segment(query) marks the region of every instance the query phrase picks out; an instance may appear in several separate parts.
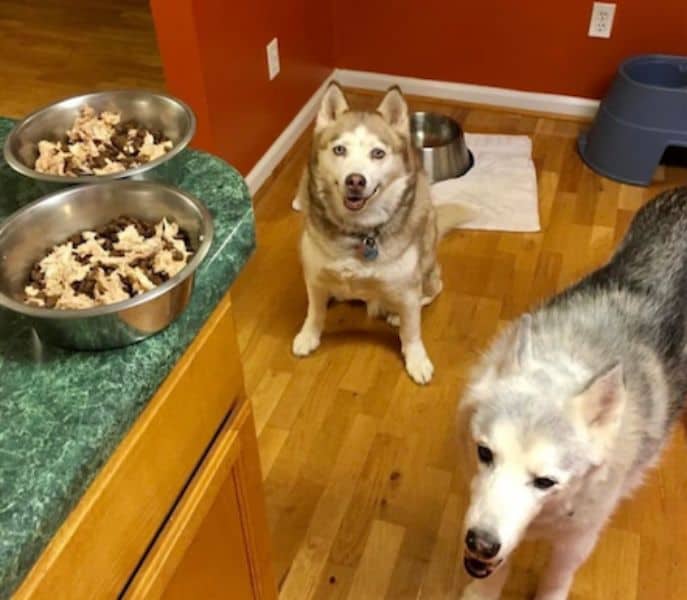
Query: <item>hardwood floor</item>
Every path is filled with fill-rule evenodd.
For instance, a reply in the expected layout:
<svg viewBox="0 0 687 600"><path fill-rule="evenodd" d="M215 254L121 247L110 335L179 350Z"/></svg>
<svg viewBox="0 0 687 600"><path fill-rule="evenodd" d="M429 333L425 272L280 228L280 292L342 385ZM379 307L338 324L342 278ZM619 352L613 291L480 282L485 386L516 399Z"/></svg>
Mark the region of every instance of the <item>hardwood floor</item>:
<svg viewBox="0 0 687 600"><path fill-rule="evenodd" d="M444 292L422 315L425 341L436 368L434 381L423 389L411 383L403 368L395 331L367 318L363 306L335 305L330 311L322 347L309 358L298 360L290 354L290 344L305 315L306 299L296 251L300 217L289 206L307 151L307 138L300 141L257 199L258 251L235 285L233 299L248 388L255 405L275 561L283 600L409 598L454 598L466 581L460 559L460 530L466 498L467 457L454 428L456 406L469 369L494 332L506 322L603 262L621 237L635 211L658 190L687 181L686 169L661 168L659 181L649 189L626 186L598 177L582 164L575 151L575 139L584 123L413 99L414 109L434 108L455 115L467 131L532 135L540 189L541 234L520 234L478 231L454 233L441 244L440 259L444 267ZM572 600L687 599L687 549L681 529L687 520L687 442L684 428L678 428L659 468L649 476L645 487L616 513L592 557L576 577ZM505 598L516 600L531 595L547 553L545 545L528 545L519 552ZM374 107L378 96L357 93L352 96L357 106Z"/></svg>
<svg viewBox="0 0 687 600"><path fill-rule="evenodd" d="M37 108L63 97L100 89L112 89L133 87L154 90L164 90L162 68L148 3L143 0L117 0L113 2L95 2L87 0L1 0L0 5L0 53L1 75L0 115L8 117L22 117Z"/></svg>

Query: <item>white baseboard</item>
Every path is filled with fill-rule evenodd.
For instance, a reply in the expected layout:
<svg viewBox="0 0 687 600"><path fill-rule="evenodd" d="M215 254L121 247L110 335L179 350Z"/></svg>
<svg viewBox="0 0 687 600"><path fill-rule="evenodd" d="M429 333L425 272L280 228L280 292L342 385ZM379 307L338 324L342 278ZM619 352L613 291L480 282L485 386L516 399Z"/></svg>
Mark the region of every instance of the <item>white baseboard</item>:
<svg viewBox="0 0 687 600"><path fill-rule="evenodd" d="M264 183L304 131L309 127L316 115L321 97L332 79L336 79L342 86L373 90L384 90L393 85L399 85L405 93L439 99L465 102L578 117L592 118L599 107L599 100L570 96L533 92L486 86L440 81L345 69L335 69L333 72L313 95L250 171L245 178L251 194L255 193Z"/></svg>
<svg viewBox="0 0 687 600"><path fill-rule="evenodd" d="M310 126L318 111L320 100L331 80L330 75L301 109L294 118L245 177L250 193L254 194L264 183L306 129Z"/></svg>
<svg viewBox="0 0 687 600"><path fill-rule="evenodd" d="M516 90L496 87L450 82L344 69L335 69L334 78L345 87L351 87L374 90L384 90L393 85L399 85L406 94L446 100L459 101L517 109L527 110L579 117L594 117L599 105L599 100L571 96Z"/></svg>

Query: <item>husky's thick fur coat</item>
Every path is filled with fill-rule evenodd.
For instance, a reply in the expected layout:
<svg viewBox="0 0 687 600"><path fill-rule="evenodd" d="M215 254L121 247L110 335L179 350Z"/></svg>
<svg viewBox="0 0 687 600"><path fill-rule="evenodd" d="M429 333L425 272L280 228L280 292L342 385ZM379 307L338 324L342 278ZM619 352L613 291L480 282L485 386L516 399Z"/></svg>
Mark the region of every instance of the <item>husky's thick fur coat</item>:
<svg viewBox="0 0 687 600"><path fill-rule="evenodd" d="M333 83L326 92L316 122L309 163L301 182L297 197L304 211L304 227L301 242L301 255L308 297L307 315L301 330L293 341L293 353L303 357L318 348L325 321L327 305L330 299L366 301L370 315L386 317L399 325L402 350L407 371L417 383L430 382L434 370L421 338L421 309L438 295L442 287L440 269L436 259L436 246L441 233L469 215L468 211L454 207L442 210L439 219L430 198L429 182L418 162L410 137L408 107L399 89L391 88L375 112L352 111L340 87Z"/></svg>
<svg viewBox="0 0 687 600"><path fill-rule="evenodd" d="M656 461L687 394L687 188L663 193L638 212L623 242L609 263L513 325L496 340L477 370L462 405L470 414L470 426L480 465L472 484L471 503L465 518L464 568L476 579L464 590L464 599L498 599L507 575L509 556L524 536L544 536L552 541L552 557L538 589L537 600L565 600L577 569L587 559L605 523L621 499L641 482L643 472Z"/></svg>

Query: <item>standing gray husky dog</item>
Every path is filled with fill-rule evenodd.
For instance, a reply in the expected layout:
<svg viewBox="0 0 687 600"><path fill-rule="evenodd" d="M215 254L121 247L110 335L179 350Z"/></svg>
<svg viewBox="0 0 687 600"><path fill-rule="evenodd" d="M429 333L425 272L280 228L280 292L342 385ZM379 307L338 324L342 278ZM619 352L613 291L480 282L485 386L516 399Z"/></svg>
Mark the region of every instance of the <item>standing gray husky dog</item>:
<svg viewBox="0 0 687 600"><path fill-rule="evenodd" d="M553 545L550 563L539 586L537 600L562 600L567 598L576 570L589 556L605 523L621 499L641 482L643 472L656 461L687 394L687 187L661 194L638 212L622 244L609 263L512 326L496 340L476 372L463 404L472 412L470 423L480 466L472 484L471 503L465 519L464 567L476 579L465 590L463 599L498 599L507 575L509 557L522 538L531 535L549 538Z"/></svg>
<svg viewBox="0 0 687 600"><path fill-rule="evenodd" d="M410 137L408 106L399 89L391 88L375 112L352 111L339 85L331 84L326 92L316 122L310 158L296 197L304 212L304 228L301 240L301 255L308 297L307 317L293 342L293 352L298 356L306 356L318 347L324 326L328 301L333 297L343 300L354 299L366 301L370 316L383 316L400 326L400 338L407 371L415 382L424 384L430 381L434 370L421 337L421 309L438 295L442 288L440 269L436 256L437 243L442 234L473 215L470 209L454 205L435 208L431 202L429 182L417 159Z"/></svg>

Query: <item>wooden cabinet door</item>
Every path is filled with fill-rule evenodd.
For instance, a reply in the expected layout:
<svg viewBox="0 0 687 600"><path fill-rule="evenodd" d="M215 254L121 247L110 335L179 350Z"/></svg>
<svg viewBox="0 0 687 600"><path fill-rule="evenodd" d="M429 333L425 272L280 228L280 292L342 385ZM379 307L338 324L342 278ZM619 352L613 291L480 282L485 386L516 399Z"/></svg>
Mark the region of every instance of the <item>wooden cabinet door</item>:
<svg viewBox="0 0 687 600"><path fill-rule="evenodd" d="M246 524L243 518L240 462L241 444L238 431L225 426L197 471L172 514L125 593L125 598L163 598L171 600L212 599L251 600L257 598L250 565L250 545L246 535Z"/></svg>

